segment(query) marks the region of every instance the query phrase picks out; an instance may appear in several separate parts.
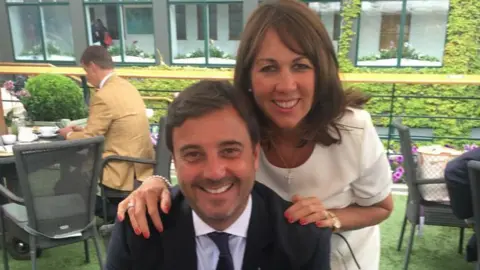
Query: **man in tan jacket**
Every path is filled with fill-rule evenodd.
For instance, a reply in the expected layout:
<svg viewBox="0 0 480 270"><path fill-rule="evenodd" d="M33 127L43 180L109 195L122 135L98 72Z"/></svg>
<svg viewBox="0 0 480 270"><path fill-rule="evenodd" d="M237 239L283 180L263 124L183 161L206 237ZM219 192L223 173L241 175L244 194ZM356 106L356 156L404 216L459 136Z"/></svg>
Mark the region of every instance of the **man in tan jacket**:
<svg viewBox="0 0 480 270"><path fill-rule="evenodd" d="M146 107L138 90L126 80L115 75L113 61L107 50L101 46L90 46L84 52L81 59L81 63L86 73L88 82L96 87L96 92L90 101L88 122L85 128L73 126L61 129L60 134L69 140L91 137L101 135L105 136L105 146L103 156L115 155L154 159L154 150L150 137L149 124L146 114ZM134 187L134 180L140 180L152 175L153 171L152 165L136 164L125 162L110 162L104 170L103 181L104 185L112 189L126 191L131 191Z"/></svg>

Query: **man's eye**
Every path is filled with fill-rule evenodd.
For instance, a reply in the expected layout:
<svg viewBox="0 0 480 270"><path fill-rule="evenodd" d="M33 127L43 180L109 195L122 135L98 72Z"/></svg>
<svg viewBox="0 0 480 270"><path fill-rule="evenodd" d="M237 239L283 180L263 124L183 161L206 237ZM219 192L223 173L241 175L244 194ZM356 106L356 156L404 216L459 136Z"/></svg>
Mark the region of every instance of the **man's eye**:
<svg viewBox="0 0 480 270"><path fill-rule="evenodd" d="M190 153L185 153L183 156L184 159L188 161L193 161L197 160L201 158L201 153L197 152L188 152Z"/></svg>
<svg viewBox="0 0 480 270"><path fill-rule="evenodd" d="M240 153L240 149L236 148L227 148L222 150L222 155L229 158L235 157L239 155Z"/></svg>

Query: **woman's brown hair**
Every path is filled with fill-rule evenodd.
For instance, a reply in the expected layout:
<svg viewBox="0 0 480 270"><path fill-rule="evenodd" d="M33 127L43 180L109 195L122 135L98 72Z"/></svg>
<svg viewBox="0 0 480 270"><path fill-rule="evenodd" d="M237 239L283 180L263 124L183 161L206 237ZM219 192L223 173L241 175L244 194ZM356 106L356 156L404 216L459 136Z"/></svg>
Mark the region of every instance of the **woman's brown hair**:
<svg viewBox="0 0 480 270"><path fill-rule="evenodd" d="M326 146L341 142L340 126L337 122L345 113L347 106L360 107L368 100L362 93L351 90L344 91L339 75L339 67L334 48L327 31L317 14L304 3L293 0L280 0L263 4L256 9L249 18L241 37L234 74L234 83L237 89L246 92L254 106L256 114L261 127L263 127L262 136L264 140L269 141L269 121L254 100L253 93L247 92L251 87L251 70L260 46L267 31L272 29L277 33L284 44L292 51L308 58L313 63L315 74L315 91L312 107L305 117L302 122L303 136L300 145L313 141Z"/></svg>

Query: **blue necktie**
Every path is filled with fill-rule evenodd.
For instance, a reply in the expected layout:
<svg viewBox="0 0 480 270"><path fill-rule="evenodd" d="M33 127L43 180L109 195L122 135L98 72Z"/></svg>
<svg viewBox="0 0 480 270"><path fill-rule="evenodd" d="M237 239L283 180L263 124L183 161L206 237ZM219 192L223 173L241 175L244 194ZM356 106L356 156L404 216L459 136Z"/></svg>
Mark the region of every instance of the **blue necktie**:
<svg viewBox="0 0 480 270"><path fill-rule="evenodd" d="M215 243L219 250L220 251L219 258L217 265L216 270L234 270L233 260L230 252L229 245L229 238L230 234L221 232L213 232L208 234L211 240Z"/></svg>

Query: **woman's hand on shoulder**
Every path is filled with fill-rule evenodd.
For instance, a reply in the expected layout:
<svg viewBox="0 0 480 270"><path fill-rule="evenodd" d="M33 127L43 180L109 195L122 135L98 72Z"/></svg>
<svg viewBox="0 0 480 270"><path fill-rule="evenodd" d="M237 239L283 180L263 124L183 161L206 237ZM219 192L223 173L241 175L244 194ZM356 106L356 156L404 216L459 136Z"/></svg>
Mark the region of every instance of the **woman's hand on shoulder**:
<svg viewBox="0 0 480 270"><path fill-rule="evenodd" d="M301 225L305 225L309 224L314 223L319 227L331 227L331 223L325 222L329 218L328 213L324 207L321 201L316 197L303 197L296 195L292 197L293 205L286 210L284 214L290 224L298 221Z"/></svg>
<svg viewBox="0 0 480 270"><path fill-rule="evenodd" d="M123 222L125 218L125 213L128 213L131 225L137 235L143 234L144 238L149 238L150 234L146 217L147 210L155 227L159 232L163 232L163 226L158 208L159 204L163 213L168 213L170 209L171 203L170 193L167 185L161 177L152 176L143 181L142 185L131 193L118 205L117 214L119 221Z"/></svg>

